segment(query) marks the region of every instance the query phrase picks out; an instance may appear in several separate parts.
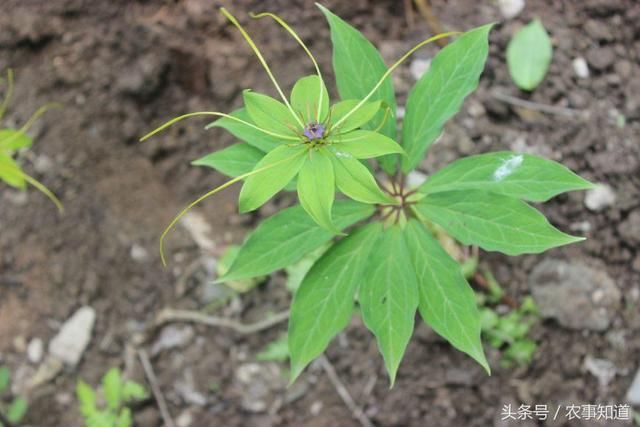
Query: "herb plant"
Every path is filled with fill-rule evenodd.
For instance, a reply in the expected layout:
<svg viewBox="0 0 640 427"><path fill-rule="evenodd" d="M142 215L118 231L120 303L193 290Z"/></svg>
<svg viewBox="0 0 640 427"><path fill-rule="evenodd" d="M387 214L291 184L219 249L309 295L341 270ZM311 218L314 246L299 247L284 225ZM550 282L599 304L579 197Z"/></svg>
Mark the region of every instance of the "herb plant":
<svg viewBox="0 0 640 427"><path fill-rule="evenodd" d="M147 392L143 386L133 381L128 381L123 379L120 371L116 368L111 368L104 376L102 380L102 395L105 405L100 405L97 391L80 379L77 385L76 393L80 406L80 411L87 427L131 427L133 422L131 409L127 405L146 398Z"/></svg>
<svg viewBox="0 0 640 427"><path fill-rule="evenodd" d="M28 406L27 400L22 397L16 397L8 402L5 408L3 395L9 389L10 383L10 372L8 368L4 366L0 366L0 427L9 427L9 425L13 425L19 423L27 412ZM6 425L4 423L12 423Z"/></svg>
<svg viewBox="0 0 640 427"><path fill-rule="evenodd" d="M196 160L234 178L194 201L173 220L161 238L161 254L166 234L189 208L236 182L243 181L239 199L240 212L253 211L294 182L300 204L285 209L264 220L247 238L221 282L263 276L294 264L315 251L326 248L305 275L294 296L290 312L288 339L292 382L312 360L321 354L334 336L348 325L356 303L366 326L375 335L393 386L398 368L413 331L416 311L438 334L490 371L481 342L481 323L474 292L465 279L457 262L446 253L431 232L438 225L461 243L513 255L535 253L581 240L557 230L529 202L541 202L566 191L591 188L591 184L558 163L526 154L495 152L459 159L436 172L419 188L407 188L405 175L418 167L428 150L442 132L445 122L458 112L466 96L476 89L488 52L489 24L463 33L445 33L421 42L387 69L378 51L361 33L325 8L319 5L330 26L333 49L333 66L340 100L332 105L320 69L310 51L292 28L277 16L266 12L252 17L272 17L300 44L313 63L316 74L299 79L287 98L255 43L233 16L222 8L222 13L238 28L262 64L282 101L249 90L243 93L244 107L229 114L217 112L196 112L177 117L147 135L143 140L183 118L204 115L222 116L207 127L223 127L243 142ZM410 91L401 135L396 135L396 102L390 74L414 51L437 39L456 35L458 39L437 53L428 71ZM372 158L383 172L376 173Z"/></svg>
<svg viewBox="0 0 640 427"><path fill-rule="evenodd" d="M20 189L25 189L27 184L32 185L48 197L56 206L61 212L63 209L62 204L52 192L41 183L26 173L15 160L15 156L18 151L32 146L33 140L26 133L36 120L49 109L55 107L55 104L47 104L37 110L20 129L4 128L0 125L0 181L4 181L8 185ZM6 81L6 89L3 100L0 104L0 121L2 120L10 102L13 94L13 71L8 69Z"/></svg>

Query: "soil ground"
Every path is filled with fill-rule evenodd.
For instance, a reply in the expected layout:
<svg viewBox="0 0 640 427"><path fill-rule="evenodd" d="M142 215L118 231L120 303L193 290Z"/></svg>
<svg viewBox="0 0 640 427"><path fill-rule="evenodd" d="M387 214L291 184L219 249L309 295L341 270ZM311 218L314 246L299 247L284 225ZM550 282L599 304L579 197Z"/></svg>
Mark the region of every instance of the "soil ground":
<svg viewBox="0 0 640 427"><path fill-rule="evenodd" d="M120 366L142 381L143 373L129 350L162 307L202 309L203 271L191 268L199 259L217 257L228 243L241 241L248 229L276 207L292 202L286 194L253 216L238 216L235 205L236 189L205 203L197 210L211 227L207 234L216 247L204 251L182 226L169 238L170 268L162 269L156 248L161 230L182 206L224 180L221 175L188 165L191 160L232 143L234 138L220 130L203 131L204 120L188 121L141 145L136 139L161 122L185 112L204 110L230 111L239 106L242 87L272 93L269 80L237 32L214 10L218 2L203 0L161 1L2 0L0 19L0 71L12 66L17 76L16 96L7 123L23 123L38 106L48 102L63 102L64 108L48 113L33 130L36 145L23 159L26 168L62 198L67 213L58 216L50 203L34 190L25 195L2 187L0 197L0 360L24 378L36 371L24 354L24 342L37 336L47 342L79 306L90 305L98 312L92 341L80 364L33 391L26 424L36 426L82 426L73 391L78 377L95 384L108 367ZM599 213L585 209L583 192L559 197L540 208L559 229L586 235L588 241L540 255L515 258L494 254L481 254L512 298L529 294L528 275L545 258L579 260L608 274L622 293L624 302L607 331L567 330L551 319L536 326L533 336L541 345L529 367L500 369L496 352L489 353L495 371L491 377L420 324L391 391L374 340L357 318L326 353L356 401L376 426L502 426L499 415L503 404L621 403L640 361L640 257L638 231L620 226L640 209L640 66L640 4L632 0L587 0L576 2L529 0L521 16L498 24L491 34L491 54L479 88L447 128L423 165L427 173L459 156L501 149L526 150L560 161L589 180L610 185L617 194L616 204ZM253 413L242 402L251 391L238 378L238 370L255 361L256 353L285 330L285 324L260 334L242 336L232 331L195 326L195 337L184 347L160 352L151 359L173 415L184 423L191 416L193 426L358 426L322 370L313 366L293 388L285 389L285 365L259 362L260 377L251 382L269 401L271 410ZM330 76L331 47L326 23L312 1L236 1L228 5L256 37L285 88L313 68L288 35L269 20L249 21L245 12L265 10L279 13L297 28ZM331 1L325 5L364 32L382 51L388 63L431 32L416 12L412 22L402 1ZM554 59L545 82L532 94L520 93L510 81L505 64L505 47L513 31L537 15L554 38ZM249 322L286 308L289 298L279 276L215 312ZM433 0L433 11L446 28L466 29L503 18L494 3ZM544 103L588 112L587 117L571 118L514 108L492 96L496 91ZM610 360L618 373L605 388L583 368L586 356ZM135 410L137 426L162 425L156 406L151 400ZM401 105L412 82L407 64L394 78ZM571 63L575 57L586 57L592 74L587 79L576 78ZM179 386L184 383L207 399L202 406ZM586 422L561 420L544 425L591 425ZM624 127L615 123L619 114L627 118ZM537 425L529 420L512 425ZM141 345L149 348L156 336Z"/></svg>

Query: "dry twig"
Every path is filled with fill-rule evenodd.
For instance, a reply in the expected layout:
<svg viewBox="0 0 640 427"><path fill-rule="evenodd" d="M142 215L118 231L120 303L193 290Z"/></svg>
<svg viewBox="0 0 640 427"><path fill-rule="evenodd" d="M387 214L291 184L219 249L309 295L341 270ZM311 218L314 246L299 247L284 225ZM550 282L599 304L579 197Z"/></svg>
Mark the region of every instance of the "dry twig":
<svg viewBox="0 0 640 427"><path fill-rule="evenodd" d="M440 34L444 32L443 28L439 20L434 13L428 1L429 0L414 0L415 3L419 12L425 20L430 30L435 34ZM436 41L439 47L445 47L448 43L448 38L443 38Z"/></svg>
<svg viewBox="0 0 640 427"><path fill-rule="evenodd" d="M549 105L526 100L508 95L498 92L492 92L491 96L501 101L515 106L538 111L550 114L561 115L569 117L585 116L585 111L568 108Z"/></svg>
<svg viewBox="0 0 640 427"><path fill-rule="evenodd" d="M168 410L167 405L159 385L148 356L145 350L138 350L138 356L141 362L144 371L161 414L163 420L166 427L176 427L174 422Z"/></svg>
<svg viewBox="0 0 640 427"><path fill-rule="evenodd" d="M318 359L318 360L333 386L351 412L354 417L361 423L363 427L373 427L373 425L362 409L358 406L346 388L341 381L336 372L335 369L328 359L322 354Z"/></svg>
<svg viewBox="0 0 640 427"><path fill-rule="evenodd" d="M243 335L252 334L272 327L288 319L289 315L289 310L280 312L254 323L246 324L226 318L205 315L199 311L181 310L167 308L160 311L157 316L155 322L156 327L165 323L178 321L198 323L216 327L223 327L231 329Z"/></svg>

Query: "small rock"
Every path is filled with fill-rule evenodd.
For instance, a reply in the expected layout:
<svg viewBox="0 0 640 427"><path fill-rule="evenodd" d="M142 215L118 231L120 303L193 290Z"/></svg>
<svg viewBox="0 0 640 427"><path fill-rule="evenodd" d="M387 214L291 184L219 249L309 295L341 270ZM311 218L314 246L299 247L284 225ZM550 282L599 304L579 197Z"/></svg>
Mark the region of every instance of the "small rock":
<svg viewBox="0 0 640 427"><path fill-rule="evenodd" d="M619 224L618 230L623 239L636 244L640 243L640 209L636 209L628 216L626 220Z"/></svg>
<svg viewBox="0 0 640 427"><path fill-rule="evenodd" d="M398 105L396 109L396 118L399 120L405 119L404 118L406 112L406 110L405 106Z"/></svg>
<svg viewBox="0 0 640 427"><path fill-rule="evenodd" d="M614 63L615 59L615 55L612 49L608 47L597 47L589 50L587 54L587 60L596 70L603 71L607 69Z"/></svg>
<svg viewBox="0 0 640 427"><path fill-rule="evenodd" d="M323 403L320 401L314 401L311 405L309 410L311 415L314 416L315 416L319 415L323 408Z"/></svg>
<svg viewBox="0 0 640 427"><path fill-rule="evenodd" d="M45 155L41 154L35 157L34 164L34 169L40 174L45 175L49 173L53 170L55 165L51 158Z"/></svg>
<svg viewBox="0 0 640 427"><path fill-rule="evenodd" d="M188 427L192 425L194 420L194 416L190 410L184 410L176 419L176 426L179 427Z"/></svg>
<svg viewBox="0 0 640 427"><path fill-rule="evenodd" d="M614 69L617 75L626 80L632 76L633 72L633 66L631 62L627 60L618 60L614 66Z"/></svg>
<svg viewBox="0 0 640 427"><path fill-rule="evenodd" d="M39 338L33 338L29 343L27 347L27 357L30 363L37 364L41 362L44 352L44 346L43 341Z"/></svg>
<svg viewBox="0 0 640 427"><path fill-rule="evenodd" d="M413 171L409 172L406 178L406 184L408 188L414 188L418 187L424 183L427 179L427 177L425 174L418 171Z"/></svg>
<svg viewBox="0 0 640 427"><path fill-rule="evenodd" d="M584 366L585 370L595 376L598 380L599 386L603 389L607 387L616 374L617 370L616 366L610 361L606 359L601 359L595 358L590 355L586 355L584 362Z"/></svg>
<svg viewBox="0 0 640 427"><path fill-rule="evenodd" d="M589 19L584 26L584 29L590 37L598 41L602 40L609 41L614 39L613 35L608 25L603 20Z"/></svg>
<svg viewBox="0 0 640 427"><path fill-rule="evenodd" d="M215 249L215 243L210 236L212 231L212 227L201 214L193 210L191 210L182 217L181 224L188 232L197 245L203 250L209 252Z"/></svg>
<svg viewBox="0 0 640 427"><path fill-rule="evenodd" d="M593 211L599 211L610 206L614 204L616 200L616 194L610 186L605 184L601 184L594 188L587 191L585 197L584 202L587 208Z"/></svg>
<svg viewBox="0 0 640 427"><path fill-rule="evenodd" d="M579 261L571 262L553 259L546 259L534 268L529 279L529 286L536 303L540 309L541 315L545 318L555 318L564 327L580 330L585 329L600 331L607 329L620 306L621 293L609 275L604 270L597 270Z"/></svg>
<svg viewBox="0 0 640 427"><path fill-rule="evenodd" d="M165 350L182 347L188 344L194 337L195 333L192 327L188 325L181 327L170 325L163 328L158 338L151 347L151 355L156 355Z"/></svg>
<svg viewBox="0 0 640 427"><path fill-rule="evenodd" d="M77 310L62 326L59 332L49 343L49 353L62 362L71 367L75 367L79 362L91 339L96 316L95 310L91 307L85 306Z"/></svg>
<svg viewBox="0 0 640 427"><path fill-rule="evenodd" d="M264 412L269 408L276 398L276 393L284 387L284 384L280 369L276 363L246 363L238 367L235 373L235 377L242 395L241 400L241 404L242 408L250 412L257 413Z"/></svg>
<svg viewBox="0 0 640 427"><path fill-rule="evenodd" d="M521 13L525 6L525 0L498 0L497 4L500 11L502 15L505 19L511 19L515 17Z"/></svg>
<svg viewBox="0 0 640 427"><path fill-rule="evenodd" d="M431 59L417 58L411 62L410 67L410 71L413 78L417 81L427 72L429 68L431 63Z"/></svg>
<svg viewBox="0 0 640 427"><path fill-rule="evenodd" d="M634 379L630 387L627 392L626 396L626 400L633 405L640 406L640 368L636 374Z"/></svg>
<svg viewBox="0 0 640 427"><path fill-rule="evenodd" d="M143 263L144 262L148 259L149 255L146 249L140 245L138 244L133 244L130 250L130 255L133 260L137 262Z"/></svg>
<svg viewBox="0 0 640 427"><path fill-rule="evenodd" d="M572 61L572 65L575 73L577 77L584 79L588 78L590 74L588 65L586 61L583 57L577 57Z"/></svg>

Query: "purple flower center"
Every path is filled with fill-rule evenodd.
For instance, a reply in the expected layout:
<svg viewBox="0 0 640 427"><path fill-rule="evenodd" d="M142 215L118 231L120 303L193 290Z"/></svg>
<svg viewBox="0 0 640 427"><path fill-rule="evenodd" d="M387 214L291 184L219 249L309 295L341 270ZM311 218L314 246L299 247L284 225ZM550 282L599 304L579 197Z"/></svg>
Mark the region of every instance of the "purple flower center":
<svg viewBox="0 0 640 427"><path fill-rule="evenodd" d="M323 139L325 135L325 125L318 123L311 123L304 127L303 133L305 137L311 141Z"/></svg>

